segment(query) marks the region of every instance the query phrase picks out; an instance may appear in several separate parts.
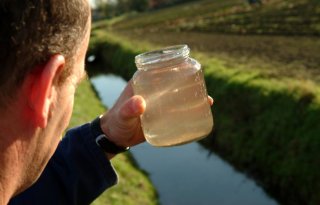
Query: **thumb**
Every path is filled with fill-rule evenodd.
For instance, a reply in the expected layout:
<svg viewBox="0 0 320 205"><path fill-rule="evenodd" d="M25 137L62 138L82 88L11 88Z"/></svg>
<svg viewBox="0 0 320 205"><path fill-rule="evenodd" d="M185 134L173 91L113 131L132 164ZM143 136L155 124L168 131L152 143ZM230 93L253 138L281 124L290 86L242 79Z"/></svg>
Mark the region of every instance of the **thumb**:
<svg viewBox="0 0 320 205"><path fill-rule="evenodd" d="M124 121L127 121L131 119L139 117L144 112L146 108L146 104L144 99L140 96L136 95L127 100L120 108L119 113L119 118Z"/></svg>

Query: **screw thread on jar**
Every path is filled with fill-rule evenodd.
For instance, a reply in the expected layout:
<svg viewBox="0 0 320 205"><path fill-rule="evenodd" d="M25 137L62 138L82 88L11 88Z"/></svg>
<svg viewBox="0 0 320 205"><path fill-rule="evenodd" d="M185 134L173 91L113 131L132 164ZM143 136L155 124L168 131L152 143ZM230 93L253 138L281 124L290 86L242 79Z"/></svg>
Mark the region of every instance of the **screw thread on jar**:
<svg viewBox="0 0 320 205"><path fill-rule="evenodd" d="M184 61L189 58L190 48L186 45L176 45L178 46L173 46L158 50L141 54L135 57L135 61L136 65L139 70L143 70L162 67L165 67Z"/></svg>

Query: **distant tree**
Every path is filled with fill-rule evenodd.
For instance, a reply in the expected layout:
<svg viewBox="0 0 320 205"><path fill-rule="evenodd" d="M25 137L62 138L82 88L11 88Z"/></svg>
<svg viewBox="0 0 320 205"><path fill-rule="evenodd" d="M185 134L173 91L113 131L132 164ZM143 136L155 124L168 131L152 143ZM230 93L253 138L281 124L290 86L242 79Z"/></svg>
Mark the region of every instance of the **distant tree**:
<svg viewBox="0 0 320 205"><path fill-rule="evenodd" d="M262 5L262 1L260 0L248 0L248 3L251 5Z"/></svg>
<svg viewBox="0 0 320 205"><path fill-rule="evenodd" d="M129 12L130 8L131 0L118 0L116 6L117 4L116 8L117 8L119 14L120 14L124 13Z"/></svg>
<svg viewBox="0 0 320 205"><path fill-rule="evenodd" d="M174 3L184 3L192 1L196 1L194 0L175 0Z"/></svg>
<svg viewBox="0 0 320 205"><path fill-rule="evenodd" d="M113 17L119 14L119 9L118 11L117 5L115 1L101 0L95 0L95 2L96 8L94 13L100 16L101 18L101 16L109 18Z"/></svg>
<svg viewBox="0 0 320 205"><path fill-rule="evenodd" d="M168 2L168 0L149 0L149 5L151 9L155 9L160 8L167 4Z"/></svg>
<svg viewBox="0 0 320 205"><path fill-rule="evenodd" d="M195 0L149 0L149 4L151 9L156 9L165 7L174 5L182 3L184 3L192 1L197 1Z"/></svg>
<svg viewBox="0 0 320 205"><path fill-rule="evenodd" d="M95 0L95 2L97 6L97 11L104 14L104 16L108 17L112 17L133 11L142 12L143 12L149 9L157 9L165 7L179 3L182 3L190 1L195 1L193 0Z"/></svg>
<svg viewBox="0 0 320 205"><path fill-rule="evenodd" d="M96 7L95 12L95 14L109 18L133 11L141 12L145 11L150 8L149 7L149 0L95 0Z"/></svg>
<svg viewBox="0 0 320 205"><path fill-rule="evenodd" d="M149 1L147 0L131 0L130 5L131 3L130 7L131 7L130 9L135 11L142 12L147 10L149 6Z"/></svg>

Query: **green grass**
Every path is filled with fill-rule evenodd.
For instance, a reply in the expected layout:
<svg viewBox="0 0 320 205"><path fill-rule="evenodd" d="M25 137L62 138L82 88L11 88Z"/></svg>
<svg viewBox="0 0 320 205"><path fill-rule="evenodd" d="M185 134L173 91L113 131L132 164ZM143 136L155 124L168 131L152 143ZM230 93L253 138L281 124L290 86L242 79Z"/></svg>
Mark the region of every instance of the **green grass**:
<svg viewBox="0 0 320 205"><path fill-rule="evenodd" d="M320 53L320 38L308 37L268 36L234 35L229 35L189 32L152 32L147 34L133 31L132 32L113 30L117 35L124 36L135 41L145 41L146 39L154 45L161 46L165 46L179 44L188 44L192 51L204 52L209 56L223 60L227 63L239 67L241 66L244 70L258 70L267 76L280 77L290 77L298 79L308 79L320 83L320 59L318 53Z"/></svg>
<svg viewBox="0 0 320 205"><path fill-rule="evenodd" d="M93 204L96 205L108 204L117 205L147 205L158 204L156 191L149 180L147 174L138 168L134 162L130 153L121 154L112 159L112 163L117 171L119 178L119 184L109 189L100 196ZM104 113L105 109L98 98L92 86L88 80L86 80L80 84L75 96L75 103L72 118L69 127L73 127L90 121L100 114Z"/></svg>
<svg viewBox="0 0 320 205"><path fill-rule="evenodd" d="M85 79L79 86L76 91L75 98L74 107L71 120L70 119L69 127L79 126L80 125L84 123L88 122L92 120L99 115L105 112L106 110L98 98L97 95L88 79Z"/></svg>
<svg viewBox="0 0 320 205"><path fill-rule="evenodd" d="M199 51L216 58L222 59L227 63L248 70L258 70L267 76L276 77L290 77L302 80L309 80L320 83L320 60L319 56L320 50L320 2L316 0L269 0L262 7L258 8L249 6L245 0L201 0L151 12L130 14L107 21L102 21L93 26L103 29L108 29L115 33L137 41L149 40L154 45L162 46L185 43L189 45L193 51Z"/></svg>
<svg viewBox="0 0 320 205"><path fill-rule="evenodd" d="M108 65L109 71L116 73L129 80L135 71L134 57L139 53L168 45L186 43L190 45L193 57L200 61L204 69L208 92L217 101L214 107L215 129L214 135L202 141L204 146L212 148L237 167L252 176L283 204L320 204L320 159L320 123L320 57L320 2L315 0L270 0L261 7L251 7L243 0L201 0L161 10L139 14L132 14L108 21L102 21L93 26L92 40L90 46L90 52L96 56L98 64Z"/></svg>
<svg viewBox="0 0 320 205"><path fill-rule="evenodd" d="M257 34L280 35L320 35L320 2L315 0L270 0L261 7L258 8L247 5L247 1L241 0L203 0L172 7L154 12L132 15L126 17L113 22L112 25L114 29L127 29L131 30L136 29L143 29L145 32L154 30L159 31L163 30L172 31L195 31L220 33L241 34Z"/></svg>
<svg viewBox="0 0 320 205"><path fill-rule="evenodd" d="M267 75L260 69L244 69L245 65L238 65L207 53L199 52L192 52L192 56L199 60L204 68L208 91L217 101L214 107L215 125L215 137L202 141L207 146L212 147L239 168L256 177L261 184L265 186L267 191L276 196L282 203L291 204L320 204L320 174L317 170L320 166L319 156L320 152L320 140L319 136L320 130L320 88L318 84L310 80L296 78L291 76ZM129 80L136 69L134 63L134 56L144 51L154 49L162 45L141 40L137 41L130 38L98 29L94 30L89 52L96 55L98 63L106 64L113 69L109 70L118 74Z"/></svg>

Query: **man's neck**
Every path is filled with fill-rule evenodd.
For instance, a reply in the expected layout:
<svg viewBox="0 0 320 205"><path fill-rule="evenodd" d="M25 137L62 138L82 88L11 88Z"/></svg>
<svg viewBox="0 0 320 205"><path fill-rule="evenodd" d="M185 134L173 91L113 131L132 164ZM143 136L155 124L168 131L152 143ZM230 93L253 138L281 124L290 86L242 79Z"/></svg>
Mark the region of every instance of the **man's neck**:
<svg viewBox="0 0 320 205"><path fill-rule="evenodd" d="M7 127L2 125L5 123L0 123L0 151L1 149L0 158L0 205L4 205L8 204L11 198L15 195L17 191L20 178L18 173L21 171L21 167L19 165L19 154L17 144L16 138L10 131Z"/></svg>
<svg viewBox="0 0 320 205"><path fill-rule="evenodd" d="M8 191L5 187L1 182L0 180L0 205L7 205L9 203L10 197L7 191Z"/></svg>
<svg viewBox="0 0 320 205"><path fill-rule="evenodd" d="M7 110L0 110L0 113L3 114L2 118L0 121L0 185L0 205L5 205L9 203L10 199L31 184L31 182L27 181L28 177L27 176L31 173L26 171L30 162L33 158L28 158L30 151L29 147L31 144L29 140L33 138L28 136L31 136L32 131L26 128L22 122L21 124L21 119L18 114L13 112L21 112L20 110L11 108Z"/></svg>
<svg viewBox="0 0 320 205"><path fill-rule="evenodd" d="M0 205L6 205L13 196L15 194L18 182L17 177L17 176L13 173L17 171L14 166L13 169L9 169L11 168L7 166L3 163L7 160L8 155L6 156L2 154L0 154ZM2 152L5 150L0 149Z"/></svg>

